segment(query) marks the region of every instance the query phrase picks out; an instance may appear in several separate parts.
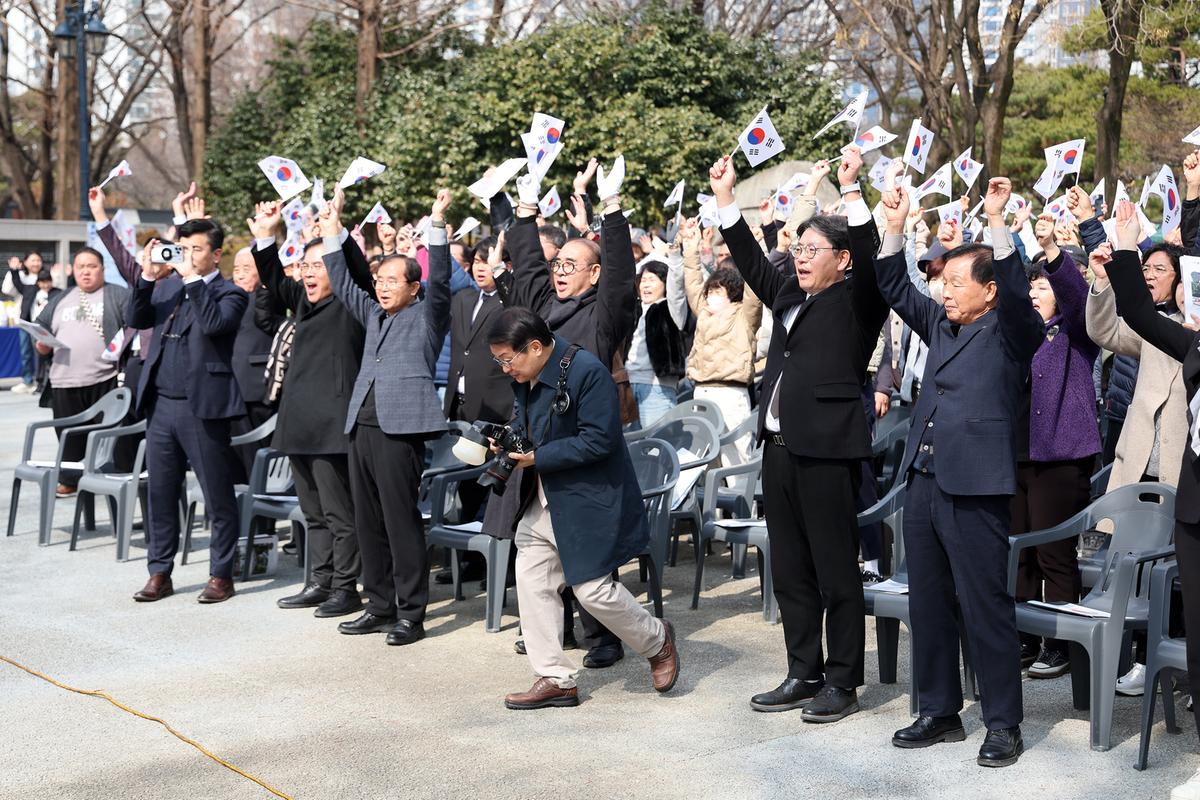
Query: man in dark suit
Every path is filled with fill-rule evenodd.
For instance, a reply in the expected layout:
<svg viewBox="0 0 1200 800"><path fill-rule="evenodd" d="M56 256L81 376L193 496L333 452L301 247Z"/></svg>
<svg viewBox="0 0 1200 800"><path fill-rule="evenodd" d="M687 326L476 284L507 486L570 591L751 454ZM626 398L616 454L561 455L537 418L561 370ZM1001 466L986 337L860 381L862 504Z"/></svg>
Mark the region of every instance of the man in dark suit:
<svg viewBox="0 0 1200 800"><path fill-rule="evenodd" d="M1023 750L1019 647L1014 600L1007 590L1009 503L1016 486L1014 425L1019 415L1019 395L1033 355L1044 339L1045 326L1028 297L1028 282L1003 216L1012 188L1007 177L991 179L984 202L994 246L962 245L945 254L943 307L917 290L906 273L902 233L910 201L904 188L884 193L887 232L876 268L880 291L897 313L929 347L923 388L916 405L901 474L907 476L904 534L910 589L914 665L921 691L918 720L893 735L896 747L913 748L966 738L961 723L962 694L958 667L959 637L956 609L960 607L982 696L982 713L988 732L976 761L982 766L997 767L1015 763Z"/></svg>
<svg viewBox="0 0 1200 800"><path fill-rule="evenodd" d="M210 578L199 598L200 603L220 603L233 595L232 571L239 519L229 467L230 421L245 413L232 365L234 342L248 301L247 294L218 273L223 235L221 228L211 220L197 218L179 226L176 237L183 250L183 263L173 270L170 265L151 262L150 254L157 241L148 243L142 254L142 272L132 294L129 320L133 328L154 328L137 391L137 404L148 419L146 461L149 477L149 581L133 598L141 602L154 602L173 593L171 573L180 535L178 505L188 463L197 475L213 530L210 548Z"/></svg>
<svg viewBox="0 0 1200 800"><path fill-rule="evenodd" d="M479 243L472 256L470 273L479 291L460 291L451 300L451 361L444 407L447 419L471 422L482 420L497 423L507 423L511 417L512 399L509 380L493 359L487 344L487 333L493 321L503 310L490 260L494 248L497 261L502 244L493 236Z"/></svg>
<svg viewBox="0 0 1200 800"><path fill-rule="evenodd" d="M272 344L272 335L260 329L256 321L256 293L265 290L261 283L258 271L250 247L240 249L235 256L232 277L234 284L248 294L248 304L240 323L234 345L233 362L235 377L245 405L245 413L231 425L231 433L235 436L252 430L268 420L275 410L272 404L266 402L266 386L265 371ZM239 447L239 454L247 479L251 470L258 443Z"/></svg>
<svg viewBox="0 0 1200 800"><path fill-rule="evenodd" d="M800 226L793 247L794 273L786 276L773 267L738 210L733 193L736 178L730 157L715 162L709 177L719 209L722 235L745 282L772 312L775 320L763 382L758 431L764 444L763 487L776 597L780 606L789 661L788 676L778 688L751 698L755 711L779 711L802 707L804 721L821 723L837 721L858 710L857 687L863 683L865 612L858 558L859 538L855 501L862 475L861 461L871 456L871 443L861 395L869 362L888 311L871 274L877 233L856 181L862 157L852 148L837 171L849 217L817 216ZM829 653L822 658L821 627L824 610ZM847 281L845 272L853 264L855 275Z"/></svg>

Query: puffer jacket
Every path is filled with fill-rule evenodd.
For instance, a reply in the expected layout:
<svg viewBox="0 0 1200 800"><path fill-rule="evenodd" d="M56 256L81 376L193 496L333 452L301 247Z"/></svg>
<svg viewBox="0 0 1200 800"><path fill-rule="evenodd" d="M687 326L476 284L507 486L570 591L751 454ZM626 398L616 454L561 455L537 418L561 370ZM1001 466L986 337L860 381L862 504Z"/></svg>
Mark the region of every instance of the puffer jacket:
<svg viewBox="0 0 1200 800"><path fill-rule="evenodd" d="M1136 357L1118 354L1114 354L1109 374L1107 387L1104 399L1105 413L1108 419L1119 422L1124 420L1131 402L1138 375L1139 361Z"/></svg>
<svg viewBox="0 0 1200 800"><path fill-rule="evenodd" d="M706 277L701 267L698 251L685 249L683 262L685 287L689 305L696 317L696 327L692 348L687 359L687 376L696 384L724 382L749 385L754 376L754 364L757 348L756 334L762 319L763 305L747 284L742 299L719 312L712 312L702 295Z"/></svg>

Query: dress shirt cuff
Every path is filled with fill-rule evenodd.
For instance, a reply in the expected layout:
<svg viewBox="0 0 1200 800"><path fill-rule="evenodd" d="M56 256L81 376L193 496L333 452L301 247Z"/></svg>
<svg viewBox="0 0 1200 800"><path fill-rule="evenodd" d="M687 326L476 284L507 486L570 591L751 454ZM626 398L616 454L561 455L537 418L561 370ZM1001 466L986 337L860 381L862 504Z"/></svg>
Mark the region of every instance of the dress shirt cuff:
<svg viewBox="0 0 1200 800"><path fill-rule="evenodd" d="M723 230L731 228L742 216L740 210L735 202L726 206L718 208L718 214L720 226Z"/></svg>
<svg viewBox="0 0 1200 800"><path fill-rule="evenodd" d="M887 257L902 252L904 248L905 238L903 234L886 233L883 238L881 248L878 254L879 258Z"/></svg>
<svg viewBox="0 0 1200 800"><path fill-rule="evenodd" d="M98 233L111 225L111 221L106 219L102 222L95 223L95 229L97 233Z"/></svg>
<svg viewBox="0 0 1200 800"><path fill-rule="evenodd" d="M329 254L334 252L338 252L341 250L342 242L343 241L340 236L328 237L324 237L322 240L323 249L325 254Z"/></svg>
<svg viewBox="0 0 1200 800"><path fill-rule="evenodd" d="M1013 235L1009 230L1007 226L993 226L991 229L991 235L993 250L993 256L995 260L1003 260L1012 254L1015 250L1015 246L1013 243Z"/></svg>
<svg viewBox="0 0 1200 800"><path fill-rule="evenodd" d="M186 215L174 215L172 219L172 223L177 227L189 221Z"/></svg>
<svg viewBox="0 0 1200 800"><path fill-rule="evenodd" d="M846 203L845 210L848 224L852 226L865 224L873 219L868 207L864 199L860 198Z"/></svg>
<svg viewBox="0 0 1200 800"><path fill-rule="evenodd" d="M448 245L447 229L444 224L442 226L432 225L427 232L427 244L430 246Z"/></svg>
<svg viewBox="0 0 1200 800"><path fill-rule="evenodd" d="M266 237L262 238L256 238L254 241L254 249L260 252L266 251L269 247L276 245L276 240L272 237Z"/></svg>
<svg viewBox="0 0 1200 800"><path fill-rule="evenodd" d="M156 278L148 276L143 270L139 276L141 280L151 284L155 282Z"/></svg>

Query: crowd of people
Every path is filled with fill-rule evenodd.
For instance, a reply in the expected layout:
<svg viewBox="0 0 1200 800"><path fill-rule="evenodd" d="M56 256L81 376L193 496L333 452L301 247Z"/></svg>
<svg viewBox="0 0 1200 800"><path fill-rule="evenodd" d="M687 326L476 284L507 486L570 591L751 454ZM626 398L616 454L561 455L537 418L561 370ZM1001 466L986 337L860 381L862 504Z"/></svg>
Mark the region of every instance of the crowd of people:
<svg viewBox="0 0 1200 800"><path fill-rule="evenodd" d="M1021 675L1050 680L1071 669L1066 643L1017 632L1015 601L1078 602L1082 591L1074 539L1024 552L1015 597L1008 590L1008 536L1057 526L1088 505L1092 473L1111 461L1109 488L1153 480L1178 487L1176 533L1185 627L1200 628L1199 318L1186 319L1180 257L1200 253L1200 151L1187 156L1181 224L1160 241L1126 198L1109 208L1076 185L1066 192L1067 215L1013 207L1010 180L993 176L981 190L978 224L966 211L930 230L894 164L875 210L868 208L859 183L863 155L849 147L838 166L818 160L801 195L778 219L776 202L738 203L733 158L718 159L708 170L717 218L676 219L664 229L633 229L621 207L622 169L607 173L593 160L576 175L566 231L542 218L537 175L517 178L515 200L500 188L488 201L491 233L472 246L452 235L450 190L439 189L424 225L343 226L343 191L312 207L299 254L284 255L282 202L260 202L247 222L253 244L234 255L231 281L219 272L226 229L208 216L194 186L176 198L176 228L131 256L111 229L102 188L88 194L99 236L129 288L104 283L102 254L85 247L73 257L71 289L55 290L32 257L4 282L30 308L21 310L71 349L35 348L48 364L47 394L56 417L75 414L121 383L136 390L134 415L147 418L149 580L133 599L151 603L169 596L180 533L177 503L189 466L200 483L212 529L209 581L199 602L229 600L239 517L233 491L253 456L231 448L230 437L277 415L272 444L290 457L312 565L310 582L277 605L340 618L344 635L384 632L389 646L422 640L431 569L417 497L428 441L445 433L448 420L509 426L521 447L491 448L516 467L502 493L468 482L458 487L463 516L494 536L513 538L522 639L537 681L504 701L512 709L577 705L574 611L582 624L585 667L610 667L631 647L648 661L655 689L669 692L681 668L673 626L650 615L613 574L647 545L648 525L622 427L654 425L686 390L718 407L741 460L762 447L762 497L787 656L786 678L749 701L758 712L800 709L804 722L832 723L856 712L864 676L864 587L881 580L879 532L860 531L856 514L877 500L870 461L875 423L898 406L911 406L912 428L898 475L908 484L904 510L915 672L922 688L917 720L893 734L896 747L912 748L965 739L958 656L961 619L978 679L987 731L977 759L982 766L1012 765L1023 753ZM1138 663L1113 690L1139 695L1145 668ZM162 263L154 255L167 240L182 247L179 263ZM841 199L823 210L816 195L833 178ZM1200 679L1199 637L1187 645L1191 680ZM1199 773L1176 797L1200 797ZM75 491L65 471L59 494Z"/></svg>

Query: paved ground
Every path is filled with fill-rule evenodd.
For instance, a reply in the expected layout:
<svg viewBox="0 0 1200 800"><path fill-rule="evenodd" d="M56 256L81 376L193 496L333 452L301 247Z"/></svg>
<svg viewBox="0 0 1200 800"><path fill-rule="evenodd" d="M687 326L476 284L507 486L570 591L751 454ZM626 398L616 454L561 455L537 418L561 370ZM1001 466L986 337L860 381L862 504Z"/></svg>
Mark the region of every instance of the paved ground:
<svg viewBox="0 0 1200 800"><path fill-rule="evenodd" d="M527 688L531 680L526 661L512 652L516 619L508 616L504 633L484 634L482 594L455 604L444 587L435 588L426 641L407 648L387 648L381 636L346 637L305 611L280 611L273 602L296 586L301 575L290 558L275 577L250 583L229 603L203 608L194 601L207 575L205 554L175 572L178 595L154 605L137 605L129 597L146 579L140 536L131 563L116 563L106 519L72 554L66 545L73 500L60 505L53 545L37 547L33 498L21 506L16 537L0 539L0 653L80 688L102 688L137 709L159 716L228 760L296 798L680 798L851 798L1162 797L1200 765L1190 718L1181 736L1170 736L1158 725L1148 772L1134 771L1140 701L1118 698L1114 748L1105 754L1089 750L1087 716L1071 710L1067 681L1025 682L1027 755L1013 769L983 770L973 763L982 734L976 705L967 707L968 742L915 751L897 751L887 741L908 719L907 678L893 686L879 686L872 643L861 713L833 726L802 725L797 713L757 714L747 708L747 695L773 686L783 675L782 630L761 621L755 578L729 581L727 565L714 563L699 611L688 609L692 563L689 555L666 574L667 612L678 628L684 670L675 692L663 698L652 691L645 662L631 656L614 668L581 675L582 705L576 709L509 713L500 702L505 691ZM224 800L270 797L266 791L205 758L154 724L131 717L101 700L69 694L0 662L0 798L210 798ZM46 414L31 399L0 392L0 488L7 486L26 422ZM902 636L901 675L907 670L907 638Z"/></svg>

